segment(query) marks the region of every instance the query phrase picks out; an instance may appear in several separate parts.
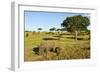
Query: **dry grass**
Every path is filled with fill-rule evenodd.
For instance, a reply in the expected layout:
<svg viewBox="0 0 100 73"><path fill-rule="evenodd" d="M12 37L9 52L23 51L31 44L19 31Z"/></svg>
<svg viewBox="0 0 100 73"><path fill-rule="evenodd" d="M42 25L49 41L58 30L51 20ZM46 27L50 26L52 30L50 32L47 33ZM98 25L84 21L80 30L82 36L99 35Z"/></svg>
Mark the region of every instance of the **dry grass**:
<svg viewBox="0 0 100 73"><path fill-rule="evenodd" d="M46 41L48 40L44 40L42 39L48 37L52 37L56 34L47 34L43 32L39 33L41 34L35 32L35 33L30 32L25 32L25 35L28 33L28 37L25 36L25 43L24 56L24 61L36 61L51 60L61 60L68 59L66 60L75 59L86 59L90 58L90 42L89 38L88 40L89 36L90 35L78 36L78 38L83 38L85 39L75 41L75 39L67 38L68 37L73 37L73 35L67 35L61 36L63 37L59 39L61 40L50 40ZM38 55L34 53L32 49L34 49L32 48L38 45L42 42L46 42L45 41L50 45L52 42L55 42L56 45L62 47L63 49L63 51L62 49L60 53L57 57L56 53L50 52L49 51L48 55ZM56 38L58 37L53 37Z"/></svg>

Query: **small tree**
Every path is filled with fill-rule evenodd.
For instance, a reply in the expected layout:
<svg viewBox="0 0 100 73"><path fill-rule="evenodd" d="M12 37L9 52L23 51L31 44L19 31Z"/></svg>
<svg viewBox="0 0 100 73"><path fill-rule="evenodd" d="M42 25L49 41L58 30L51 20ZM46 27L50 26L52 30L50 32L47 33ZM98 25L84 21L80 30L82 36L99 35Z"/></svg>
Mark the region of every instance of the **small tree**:
<svg viewBox="0 0 100 73"><path fill-rule="evenodd" d="M87 26L89 26L90 22L89 18L85 16L77 15L78 16L67 17L63 22L61 25L64 27L66 27L67 31L70 32L74 32L75 34L75 38L77 41L77 37L78 33L79 33L84 30L87 30Z"/></svg>
<svg viewBox="0 0 100 73"><path fill-rule="evenodd" d="M61 32L60 34L61 30L59 27L57 30L56 28L56 30L58 34L57 33L58 36L59 41L61 37Z"/></svg>
<svg viewBox="0 0 100 73"><path fill-rule="evenodd" d="M49 29L51 32L56 30L56 28L54 27Z"/></svg>
<svg viewBox="0 0 100 73"><path fill-rule="evenodd" d="M65 27L60 29L61 33L61 35L64 31L68 31L67 30Z"/></svg>
<svg viewBox="0 0 100 73"><path fill-rule="evenodd" d="M58 29L55 30L58 32L59 35L61 29L58 28Z"/></svg>
<svg viewBox="0 0 100 73"><path fill-rule="evenodd" d="M40 32L42 29L43 28L38 28L39 34Z"/></svg>

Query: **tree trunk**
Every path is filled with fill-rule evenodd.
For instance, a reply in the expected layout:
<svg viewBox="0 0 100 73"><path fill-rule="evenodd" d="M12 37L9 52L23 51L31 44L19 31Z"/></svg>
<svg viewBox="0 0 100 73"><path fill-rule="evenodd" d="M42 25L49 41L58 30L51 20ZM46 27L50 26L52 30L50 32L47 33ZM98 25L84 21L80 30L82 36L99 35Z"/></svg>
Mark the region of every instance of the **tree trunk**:
<svg viewBox="0 0 100 73"><path fill-rule="evenodd" d="M75 32L75 39L77 42L77 36L78 32L76 30Z"/></svg>

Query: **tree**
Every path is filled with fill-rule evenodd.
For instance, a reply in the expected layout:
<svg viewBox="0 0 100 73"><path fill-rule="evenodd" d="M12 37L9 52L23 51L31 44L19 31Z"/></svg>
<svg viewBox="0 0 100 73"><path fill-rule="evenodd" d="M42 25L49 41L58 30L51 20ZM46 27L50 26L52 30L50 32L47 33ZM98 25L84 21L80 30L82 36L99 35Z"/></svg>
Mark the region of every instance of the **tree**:
<svg viewBox="0 0 100 73"><path fill-rule="evenodd" d="M85 16L80 15L76 15L78 16L67 17L63 22L61 25L61 26L66 27L67 31L70 32L74 32L75 34L75 38L77 41L77 35L82 31L87 30L87 26L89 26L90 22L89 18Z"/></svg>
<svg viewBox="0 0 100 73"><path fill-rule="evenodd" d="M54 27L49 29L51 31L55 31L57 29Z"/></svg>
<svg viewBox="0 0 100 73"><path fill-rule="evenodd" d="M61 32L60 34L61 30L59 27L57 30L56 28L56 30L58 34L58 38L60 41L61 36Z"/></svg>
<svg viewBox="0 0 100 73"><path fill-rule="evenodd" d="M59 28L55 30L58 32L59 35L61 29Z"/></svg>
<svg viewBox="0 0 100 73"><path fill-rule="evenodd" d="M61 35L64 31L68 31L67 30L65 27L60 29L61 33Z"/></svg>
<svg viewBox="0 0 100 73"><path fill-rule="evenodd" d="M43 28L38 28L39 32L40 34L40 32L42 29Z"/></svg>

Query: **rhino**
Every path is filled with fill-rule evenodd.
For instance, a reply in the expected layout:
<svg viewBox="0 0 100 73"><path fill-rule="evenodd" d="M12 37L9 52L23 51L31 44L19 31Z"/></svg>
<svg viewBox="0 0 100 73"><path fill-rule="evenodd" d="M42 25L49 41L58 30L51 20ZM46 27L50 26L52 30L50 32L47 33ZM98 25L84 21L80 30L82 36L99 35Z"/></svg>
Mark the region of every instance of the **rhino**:
<svg viewBox="0 0 100 73"><path fill-rule="evenodd" d="M52 52L57 54L57 56L61 53L59 52L63 49L58 45L54 43L56 42L49 41L45 41L47 42L41 42L38 46L33 48L33 52L34 50L36 54L41 55L48 55L49 52Z"/></svg>

